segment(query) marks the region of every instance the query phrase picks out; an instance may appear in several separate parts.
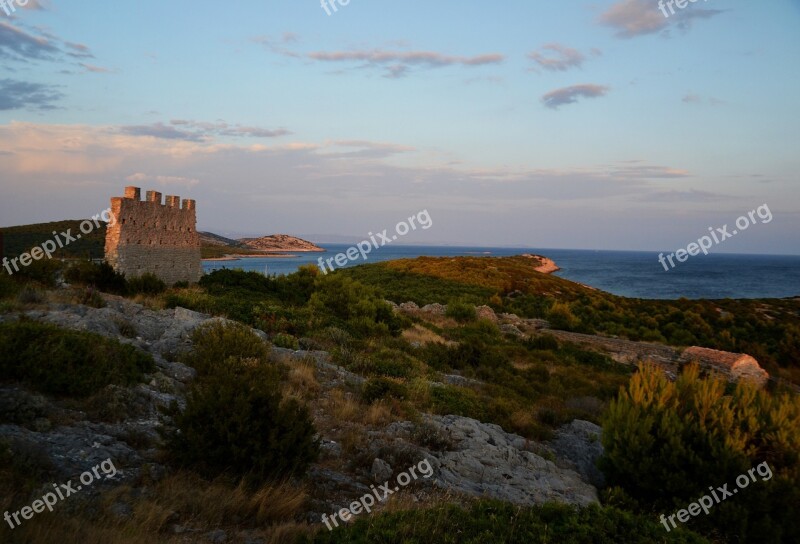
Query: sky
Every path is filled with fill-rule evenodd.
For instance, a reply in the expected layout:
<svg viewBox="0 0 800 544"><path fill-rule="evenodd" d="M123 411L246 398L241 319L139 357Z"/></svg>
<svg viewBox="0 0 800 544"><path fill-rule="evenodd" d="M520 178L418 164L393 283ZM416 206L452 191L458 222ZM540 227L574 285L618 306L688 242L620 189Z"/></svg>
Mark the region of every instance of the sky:
<svg viewBox="0 0 800 544"><path fill-rule="evenodd" d="M719 244L715 252L800 254L800 31L800 0L701 0L660 8L657 0L370 1L305 0L167 1L29 0L24 7L6 0L7 15L0 5L0 227L93 216L130 185L197 200L198 228L233 237L286 233L324 241L343 236L358 240L427 209L434 225L408 233L403 243L673 251L750 212L766 204L773 218Z"/></svg>

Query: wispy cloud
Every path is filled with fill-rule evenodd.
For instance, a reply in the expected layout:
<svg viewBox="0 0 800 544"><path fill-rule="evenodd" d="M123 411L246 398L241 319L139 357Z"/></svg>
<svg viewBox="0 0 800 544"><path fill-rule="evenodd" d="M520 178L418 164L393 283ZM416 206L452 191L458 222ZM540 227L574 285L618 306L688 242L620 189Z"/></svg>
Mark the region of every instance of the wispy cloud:
<svg viewBox="0 0 800 544"><path fill-rule="evenodd" d="M53 104L65 96L60 92L56 86L44 84L7 79L2 79L0 82L0 111L5 110L20 110L24 109L51 110L57 107Z"/></svg>
<svg viewBox="0 0 800 544"><path fill-rule="evenodd" d="M192 142L199 142L208 141L217 136L263 138L273 138L292 134L289 130L283 128L275 129L268 129L257 127L237 125L233 125L223 122L212 123L189 120L172 120L167 124L160 122L144 125L132 125L120 127L122 133L135 136L149 136L157 138L173 140L182 140Z"/></svg>
<svg viewBox="0 0 800 544"><path fill-rule="evenodd" d="M325 52L313 52L306 55L309 59L321 62L342 63L362 63L362 67L379 67L386 70L386 77L397 78L407 75L412 67L431 68L440 68L457 65L471 67L503 63L505 55L495 53L472 56L454 56L431 51L395 51L376 49L371 50L360 50Z"/></svg>
<svg viewBox="0 0 800 544"><path fill-rule="evenodd" d="M471 67L501 64L505 59L505 55L494 53L471 56L451 55L434 51L374 48L370 49L339 51L323 51L301 52L297 49L300 39L296 34L285 33L280 37L261 36L251 40L262 45L273 53L297 59L305 59L313 62L351 64L357 69L376 68L384 71L384 78L397 79L409 75L414 68L431 69L453 66ZM408 44L394 42L395 47L404 47Z"/></svg>
<svg viewBox="0 0 800 544"><path fill-rule="evenodd" d="M688 93L682 97L682 102L686 104L708 105L712 105L712 106L724 104L724 101L718 99L713 97L706 97L696 94L692 93Z"/></svg>
<svg viewBox="0 0 800 544"><path fill-rule="evenodd" d="M578 50L556 43L550 43L542 46L539 51L535 51L528 54L528 58L536 62L541 68L551 71L566 71L573 68L580 68L586 59L586 56Z"/></svg>
<svg viewBox="0 0 800 544"><path fill-rule="evenodd" d="M80 63L80 66L84 68L87 72L98 73L111 73L111 70L106 68L85 63Z"/></svg>
<svg viewBox="0 0 800 544"><path fill-rule="evenodd" d="M295 34L290 32L286 32L276 39L270 36L259 36L252 39L253 42L258 43L262 45L269 50L280 55L296 58L301 58L302 55L291 49L290 46L299 42L299 37Z"/></svg>
<svg viewBox="0 0 800 544"><path fill-rule="evenodd" d="M630 38L667 31L669 27L674 26L684 31L689 29L693 21L697 19L708 19L724 12L722 10L701 8L693 3L684 8L675 10L675 14L665 17L655 0L620 0L612 5L600 15L598 20L600 24L614 28L618 38Z"/></svg>
<svg viewBox="0 0 800 544"><path fill-rule="evenodd" d="M556 109L563 105L572 104L577 102L579 98L595 98L605 96L609 90L609 87L593 84L581 84L554 90L544 95L542 100L547 108Z"/></svg>
<svg viewBox="0 0 800 544"><path fill-rule="evenodd" d="M21 29L16 26L4 21L0 21L0 57L17 61L42 60L55 60L61 51L59 47L43 36L36 36Z"/></svg>

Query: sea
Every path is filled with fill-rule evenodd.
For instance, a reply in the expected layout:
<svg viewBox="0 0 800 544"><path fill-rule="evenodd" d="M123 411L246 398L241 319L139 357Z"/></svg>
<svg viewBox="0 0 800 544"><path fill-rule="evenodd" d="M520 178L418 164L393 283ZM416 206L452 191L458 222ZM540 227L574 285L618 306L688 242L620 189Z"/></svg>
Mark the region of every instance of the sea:
<svg viewBox="0 0 800 544"><path fill-rule="evenodd" d="M388 245L372 251L365 262L360 257L345 267L370 263L423 256L508 256L530 253L551 258L561 269L555 275L621 296L646 299L671 299L780 298L800 296L800 256L714 254L694 256L668 270L658 261L658 252L524 248ZM281 275L292 273L304 264L316 264L319 257L330 258L352 246L347 244L317 244L325 249L325 253L295 253L290 256L249 258L233 261L203 261L204 272L225 268Z"/></svg>

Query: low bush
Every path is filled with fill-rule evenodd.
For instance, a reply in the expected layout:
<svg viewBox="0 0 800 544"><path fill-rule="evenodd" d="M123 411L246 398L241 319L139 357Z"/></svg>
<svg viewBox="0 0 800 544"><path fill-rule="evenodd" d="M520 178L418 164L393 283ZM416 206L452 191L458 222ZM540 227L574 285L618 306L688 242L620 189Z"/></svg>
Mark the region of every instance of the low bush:
<svg viewBox="0 0 800 544"><path fill-rule="evenodd" d="M17 271L15 271L11 277L18 282L25 283L32 281L47 287L55 287L57 278L62 269L62 263L57 260L44 258L40 260L34 260L27 266L22 267Z"/></svg>
<svg viewBox="0 0 800 544"><path fill-rule="evenodd" d="M106 261L99 264L87 261L81 261L72 264L64 271L64 278L67 282L87 286L91 286L101 291L119 295L126 295L128 287L124 274L117 273Z"/></svg>
<svg viewBox="0 0 800 544"><path fill-rule="evenodd" d="M85 397L110 384L130 385L141 381L145 373L152 372L155 367L152 358L132 347L93 333L66 330L50 325L25 320L0 324L0 379L19 381L40 392L77 397Z"/></svg>
<svg viewBox="0 0 800 544"><path fill-rule="evenodd" d="M378 377L366 380L362 385L361 393L362 401L366 404L372 404L374 401L385 398L394 398L400 400L406 399L408 395L408 390L403 384L387 378Z"/></svg>
<svg viewBox="0 0 800 544"><path fill-rule="evenodd" d="M204 475L212 477L228 473L243 478L255 484L270 480L302 475L309 464L317 458L319 446L315 438L316 432L307 408L296 400L283 398L277 370L269 365L241 366L236 372L228 368L218 368L211 374L194 382L188 397L185 411L174 414L175 432L167 434L167 448L173 461L180 466L191 468Z"/></svg>
<svg viewBox="0 0 800 544"><path fill-rule="evenodd" d="M269 346L247 326L233 322L226 323L215 321L197 328L192 336L194 349L180 358L182 362L194 368L202 375L211 373L228 359L241 360L253 360L263 364L268 363L269 353Z"/></svg>
<svg viewBox="0 0 800 544"><path fill-rule="evenodd" d="M297 338L291 335L282 333L277 333L272 339L273 345L277 347L295 350L299 350L299 343Z"/></svg>
<svg viewBox="0 0 800 544"><path fill-rule="evenodd" d="M372 335L399 335L402 329L403 320L396 316L391 306L380 297L375 289L368 287L337 273L317 277L315 283L315 292L310 296L309 307L313 316L323 325L340 326L356 336L364 337Z"/></svg>
<svg viewBox="0 0 800 544"><path fill-rule="evenodd" d="M756 483L736 495L716 504L709 515L692 518L689 524L692 528L731 539L752 542L787 543L800 541L800 526L796 514L800 506L800 398L795 394L774 395L741 382L733 390L722 377L701 378L697 365L689 365L675 382L671 382L657 366L643 366L609 408L603 422L602 440L605 454L600 463L610 486L618 486L641 505L667 513L686 506L708 492L710 485L732 484L738 476L765 462L770 469L769 480Z"/></svg>
<svg viewBox="0 0 800 544"><path fill-rule="evenodd" d="M445 415L450 414L459 415L485 421L487 413L484 404L477 393L469 389L453 386L446 385L431 388L430 395L433 409L436 413Z"/></svg>
<svg viewBox="0 0 800 544"><path fill-rule="evenodd" d="M8 299L16 295L19 288L16 282L14 282L8 274L0 267L0 300Z"/></svg>
<svg viewBox="0 0 800 544"><path fill-rule="evenodd" d="M486 543L521 544L650 544L654 543L675 544L708 544L707 540L682 528L667 533L661 525L646 517L638 516L616 509L594 505L581 509L567 505L549 503L541 506L521 507L505 502L482 500L465 509L454 505L447 505L427 510L414 510L360 517L352 524L340 526L332 531L322 528L316 536L300 542L319 544L424 544L431 542L447 544L482 544Z"/></svg>
<svg viewBox="0 0 800 544"><path fill-rule="evenodd" d="M167 287L164 282L152 273L146 273L140 276L131 278L128 281L128 294L135 294L156 295L165 291Z"/></svg>
<svg viewBox="0 0 800 544"><path fill-rule="evenodd" d="M281 383L282 369L268 360L268 348L260 338L242 325L215 323L199 329L194 335L195 351L185 357L198 370L199 376L191 386L185 410L173 409L174 428L165 432L166 446L172 460L177 465L193 469L207 476L232 474L254 484L304 473L307 466L317 458L319 451L315 428L306 407L296 399L283 397Z"/></svg>
<svg viewBox="0 0 800 544"><path fill-rule="evenodd" d="M477 320L477 316L475 306L466 302L455 300L448 303L446 312L446 316L450 317L462 323L473 321Z"/></svg>

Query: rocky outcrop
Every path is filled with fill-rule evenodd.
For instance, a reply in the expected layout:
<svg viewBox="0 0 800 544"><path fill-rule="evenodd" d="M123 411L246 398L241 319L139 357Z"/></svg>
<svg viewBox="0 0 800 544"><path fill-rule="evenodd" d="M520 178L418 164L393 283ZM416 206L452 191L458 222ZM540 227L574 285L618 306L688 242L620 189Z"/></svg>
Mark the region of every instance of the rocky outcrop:
<svg viewBox="0 0 800 544"><path fill-rule="evenodd" d="M405 470L409 459L428 459L434 471L432 478L424 482L446 491L512 502L521 505L532 505L552 501L578 505L585 505L598 501L597 489L588 481L590 476L599 481L590 466L597 451L592 434L599 434L599 428L585 421L574 429L566 428L556 447L535 443L515 434L506 432L499 426L456 415L438 416L424 416L425 424L447 445L442 452L414 445L412 438L419 430L413 422L394 422L384 429L370 432L368 457L375 457L367 478L372 479L378 472L382 477L388 474L387 467L392 467L397 471Z"/></svg>
<svg viewBox="0 0 800 544"><path fill-rule="evenodd" d="M561 269L559 268L553 260L539 255L525 254L521 255L525 257L538 260L539 264L535 268L536 271L545 274L549 274L557 271Z"/></svg>
<svg viewBox="0 0 800 544"><path fill-rule="evenodd" d="M691 347L686 349L681 353L680 360L682 364L694 362L706 369L710 369L723 374L731 381L745 380L753 383L760 387L764 386L769 378L769 374L761 368L755 358L745 354L727 352L698 347Z"/></svg>
<svg viewBox="0 0 800 544"><path fill-rule="evenodd" d="M533 452L530 441L520 436L506 432L498 425L482 423L470 418L450 415L446 416L431 416L429 421L445 434L453 444L452 451L429 453L435 460L435 483L442 487L475 496L488 497L524 505L540 504L549 501L556 501L570 504L583 505L598 501L597 490L574 470L560 467L554 462ZM589 455L579 452L569 452L564 441L562 450L579 459Z"/></svg>
<svg viewBox="0 0 800 544"><path fill-rule="evenodd" d="M603 453L601 439L602 427L590 422L581 420L575 420L557 430L556 436L549 444L558 458L568 461L571 465L582 477L586 481L597 487L603 487L605 483L604 475L597 466L597 462Z"/></svg>

